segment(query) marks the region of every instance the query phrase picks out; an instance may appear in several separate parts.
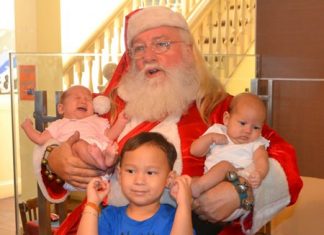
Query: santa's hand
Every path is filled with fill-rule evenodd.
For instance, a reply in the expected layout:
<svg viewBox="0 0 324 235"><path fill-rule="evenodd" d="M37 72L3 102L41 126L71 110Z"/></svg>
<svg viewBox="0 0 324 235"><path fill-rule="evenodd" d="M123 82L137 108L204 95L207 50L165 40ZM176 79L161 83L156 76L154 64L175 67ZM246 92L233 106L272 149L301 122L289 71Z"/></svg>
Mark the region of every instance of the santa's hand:
<svg viewBox="0 0 324 235"><path fill-rule="evenodd" d="M62 179L75 187L85 189L87 185L91 178L105 174L103 172L89 165L84 162L77 156L72 151L72 145L79 140L79 132L75 132L67 141L63 143L58 147L54 148L54 150L49 154L48 159L48 164L51 170L55 173Z"/></svg>
<svg viewBox="0 0 324 235"><path fill-rule="evenodd" d="M198 215L200 219L207 220L213 223L220 221L228 217L235 209L239 208L240 204L239 196L234 187L231 183L227 182L222 182L218 184L218 185L203 193L197 198L193 202L193 208L194 212Z"/></svg>

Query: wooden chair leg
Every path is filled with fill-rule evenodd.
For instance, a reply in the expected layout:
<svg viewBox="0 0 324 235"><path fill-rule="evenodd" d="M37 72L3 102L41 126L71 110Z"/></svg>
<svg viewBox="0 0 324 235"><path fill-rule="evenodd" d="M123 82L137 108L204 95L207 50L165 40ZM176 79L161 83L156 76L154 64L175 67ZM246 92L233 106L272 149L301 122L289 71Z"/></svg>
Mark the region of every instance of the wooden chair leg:
<svg viewBox="0 0 324 235"><path fill-rule="evenodd" d="M66 202L62 202L62 203L55 204L55 210L56 212L59 216L59 223L61 224L63 222L67 215L67 209Z"/></svg>

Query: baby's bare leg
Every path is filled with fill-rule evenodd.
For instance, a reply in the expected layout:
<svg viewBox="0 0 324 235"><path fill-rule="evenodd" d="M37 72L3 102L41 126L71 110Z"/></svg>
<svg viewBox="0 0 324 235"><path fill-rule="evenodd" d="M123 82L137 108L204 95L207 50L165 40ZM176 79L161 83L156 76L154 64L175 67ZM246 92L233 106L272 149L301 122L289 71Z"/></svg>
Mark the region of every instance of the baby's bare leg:
<svg viewBox="0 0 324 235"><path fill-rule="evenodd" d="M110 167L114 166L118 158L118 146L116 142L111 142L113 143L108 143L108 145L106 149L105 148L104 153L105 163L106 167Z"/></svg>
<svg viewBox="0 0 324 235"><path fill-rule="evenodd" d="M195 198L200 196L200 194L211 188L215 186L222 181L224 181L226 173L229 171L231 171L235 170L234 166L229 162L225 161L221 161L212 167L208 172L203 175L199 177L194 177L191 182L192 196Z"/></svg>
<svg viewBox="0 0 324 235"><path fill-rule="evenodd" d="M90 165L94 166L97 168L104 170L107 168L105 165L104 157L102 152L98 147L98 146L94 144L90 144L87 142L83 140L80 140L72 146L72 148L82 160Z"/></svg>

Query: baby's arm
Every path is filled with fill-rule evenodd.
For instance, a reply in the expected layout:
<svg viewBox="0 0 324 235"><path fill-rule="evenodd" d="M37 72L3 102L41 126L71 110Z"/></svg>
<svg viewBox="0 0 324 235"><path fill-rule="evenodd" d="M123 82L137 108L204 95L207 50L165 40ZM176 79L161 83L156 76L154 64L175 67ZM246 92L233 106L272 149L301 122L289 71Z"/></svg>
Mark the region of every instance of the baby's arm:
<svg viewBox="0 0 324 235"><path fill-rule="evenodd" d="M191 205L192 201L191 192L191 179L190 177L186 175L181 175L183 176L178 176L175 180L171 188L171 194L175 199L177 203L177 207L175 215L174 221L170 235L186 234L191 235L193 234L193 228L191 214Z"/></svg>
<svg viewBox="0 0 324 235"><path fill-rule="evenodd" d="M228 142L227 138L225 135L217 133L208 133L204 135L199 137L198 139L194 140L192 144L191 143L190 153L193 155L198 157L205 156L208 152L211 144L215 143L216 144L227 144Z"/></svg>
<svg viewBox="0 0 324 235"><path fill-rule="evenodd" d="M117 139L125 127L128 122L129 122L129 119L125 114L123 110L122 112L120 112L116 121L111 127L106 129L105 134L109 139L113 141Z"/></svg>
<svg viewBox="0 0 324 235"><path fill-rule="evenodd" d="M109 183L107 181L100 178L93 178L89 183L87 187L87 202L83 211L80 223L78 228L77 235L87 235L91 234L95 235L98 234L98 218L99 214L96 208L99 208L100 203L104 200L106 196L107 196L110 189Z"/></svg>
<svg viewBox="0 0 324 235"><path fill-rule="evenodd" d="M264 146L261 146L257 148L253 155L253 163L255 167L255 170L249 174L248 180L252 187L255 188L259 187L263 179L264 179L268 172L269 168L268 154Z"/></svg>
<svg viewBox="0 0 324 235"><path fill-rule="evenodd" d="M34 129L32 120L30 118L26 118L22 124L21 125L22 128L31 141L35 143L35 144L42 145L52 138L51 134L46 130L44 132L40 132L35 129Z"/></svg>

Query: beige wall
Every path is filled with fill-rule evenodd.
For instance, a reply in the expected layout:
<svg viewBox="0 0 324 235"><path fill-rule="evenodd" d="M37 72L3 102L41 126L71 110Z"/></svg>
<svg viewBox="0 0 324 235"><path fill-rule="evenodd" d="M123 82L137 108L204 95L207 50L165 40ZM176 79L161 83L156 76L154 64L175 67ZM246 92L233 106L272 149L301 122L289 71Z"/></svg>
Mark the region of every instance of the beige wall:
<svg viewBox="0 0 324 235"><path fill-rule="evenodd" d="M11 119L10 94L2 94L0 97L0 140L1 138L0 145L1 152L0 163L0 198L8 197L14 195L14 184L13 163L13 159L12 136Z"/></svg>
<svg viewBox="0 0 324 235"><path fill-rule="evenodd" d="M15 0L15 23L16 45L16 52L59 52L61 51L60 14L60 0L47 1L37 0L31 0L27 1L23 0Z"/></svg>
<svg viewBox="0 0 324 235"><path fill-rule="evenodd" d="M26 0L15 0L15 16L16 38L16 51L21 53L28 52L42 52L40 53L53 52L61 52L60 14L60 0L51 1L35 0L24 1ZM19 134L19 142L17 145L17 157L21 159L22 193L22 198L29 198L36 195L36 180L34 174L32 163L32 157L33 145L19 129L19 125L26 116L32 117L34 103L31 101L24 101L18 100L18 106L19 112L18 116L19 120L16 124L16 129ZM61 60L56 61L52 63L45 62L42 56L31 55L17 55L17 64L34 64L36 67L36 78L37 88L46 88L50 93L54 93L54 90L60 90L62 86L62 79L56 79L61 77L60 70L56 70L57 64L60 64ZM50 101L50 103L55 103Z"/></svg>

